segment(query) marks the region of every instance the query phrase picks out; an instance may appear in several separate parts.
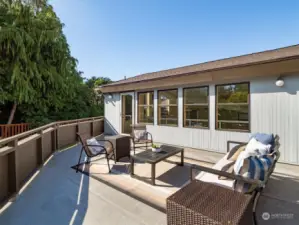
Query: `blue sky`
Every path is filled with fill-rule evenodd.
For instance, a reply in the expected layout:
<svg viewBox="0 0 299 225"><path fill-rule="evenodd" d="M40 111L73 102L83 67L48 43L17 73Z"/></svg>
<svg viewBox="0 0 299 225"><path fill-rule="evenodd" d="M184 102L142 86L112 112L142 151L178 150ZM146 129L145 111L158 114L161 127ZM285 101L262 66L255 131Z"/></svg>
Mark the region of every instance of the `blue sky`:
<svg viewBox="0 0 299 225"><path fill-rule="evenodd" d="M253 52L282 47L289 45L299 44L299 0L289 1L266 1L254 0L246 1L184 0L104 0L49 0L56 12L65 26L64 30L71 48L72 55L79 60L79 69L84 72L84 77L99 76L109 77L113 80L119 80L125 76L130 77L143 73L150 72L234 56Z"/></svg>

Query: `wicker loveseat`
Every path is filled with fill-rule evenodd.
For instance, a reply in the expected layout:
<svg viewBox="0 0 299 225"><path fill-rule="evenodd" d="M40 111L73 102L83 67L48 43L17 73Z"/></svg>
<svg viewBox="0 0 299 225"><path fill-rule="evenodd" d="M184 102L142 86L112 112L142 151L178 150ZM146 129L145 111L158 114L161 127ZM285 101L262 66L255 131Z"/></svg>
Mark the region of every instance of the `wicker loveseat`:
<svg viewBox="0 0 299 225"><path fill-rule="evenodd" d="M167 199L167 223L173 225L185 225L228 224L233 225L231 224L249 225L256 224L256 217L255 210L261 193L266 185L269 178L274 170L276 163L280 155L279 150L279 137L275 135L275 144L273 156L274 160L272 165L269 169L264 181L250 179L220 170L225 163L227 154L211 168L196 165L192 165L190 171L190 183L169 197ZM231 184L226 182L233 182L234 180L243 181L247 183L256 185L256 188L250 193L242 193L228 187ZM202 172L194 178L193 176L194 170L198 170ZM229 180L219 180L219 176L230 178Z"/></svg>

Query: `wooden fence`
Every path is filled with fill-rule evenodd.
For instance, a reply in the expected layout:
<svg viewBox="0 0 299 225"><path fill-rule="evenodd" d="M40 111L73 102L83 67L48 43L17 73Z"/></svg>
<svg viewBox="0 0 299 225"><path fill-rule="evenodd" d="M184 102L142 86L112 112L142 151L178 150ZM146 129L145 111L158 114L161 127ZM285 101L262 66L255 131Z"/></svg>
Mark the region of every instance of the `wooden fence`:
<svg viewBox="0 0 299 225"><path fill-rule="evenodd" d="M5 138L19 134L25 132L29 130L29 124L27 123L22 123L18 124L6 124L0 125L0 139Z"/></svg>
<svg viewBox="0 0 299 225"><path fill-rule="evenodd" d="M18 192L24 184L34 173L57 149L61 149L68 146L76 144L77 142L76 132L89 134L89 136L96 136L102 134L104 131L104 121L103 117L93 117L84 119L72 120L55 122L29 131L0 140L0 203L4 202L11 196Z"/></svg>

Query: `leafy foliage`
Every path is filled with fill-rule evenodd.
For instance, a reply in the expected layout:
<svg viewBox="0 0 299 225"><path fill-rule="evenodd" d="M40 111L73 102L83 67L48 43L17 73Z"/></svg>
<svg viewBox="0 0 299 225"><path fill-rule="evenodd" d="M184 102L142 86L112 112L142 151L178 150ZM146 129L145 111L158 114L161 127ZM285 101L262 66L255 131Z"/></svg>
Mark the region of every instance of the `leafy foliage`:
<svg viewBox="0 0 299 225"><path fill-rule="evenodd" d="M110 78L104 77L98 77L92 76L91 78L86 81L86 85L90 88L94 88L107 84L112 82Z"/></svg>
<svg viewBox="0 0 299 225"><path fill-rule="evenodd" d="M152 144L152 148L157 148L155 149L160 148L160 145L156 144Z"/></svg>
<svg viewBox="0 0 299 225"><path fill-rule="evenodd" d="M93 79L99 83L104 82L111 82L108 78L93 78L84 83L81 74L77 69L77 60L71 56L69 46L62 30L63 26L50 5L44 0L20 1L22 0L0 0L0 105L1 122L7 121L7 108L14 104L18 105L16 116L14 122L21 122L26 121L36 126L56 120L72 119L85 117L103 115L103 105L98 105L97 96L93 89L95 85Z"/></svg>

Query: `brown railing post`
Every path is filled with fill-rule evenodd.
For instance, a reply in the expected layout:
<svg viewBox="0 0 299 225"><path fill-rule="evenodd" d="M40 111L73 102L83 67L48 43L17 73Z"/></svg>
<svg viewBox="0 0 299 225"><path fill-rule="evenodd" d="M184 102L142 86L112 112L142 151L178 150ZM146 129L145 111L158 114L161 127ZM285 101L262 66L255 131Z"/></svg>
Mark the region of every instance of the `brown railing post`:
<svg viewBox="0 0 299 225"><path fill-rule="evenodd" d="M56 149L59 149L59 124L56 124L56 133L55 131L56 135Z"/></svg>
<svg viewBox="0 0 299 225"><path fill-rule="evenodd" d="M17 155L17 152L16 152L18 144L18 139L14 139L12 142L8 143L8 146L14 148L13 151L8 154L8 190L10 194L17 192L18 192L19 188L18 165L19 166Z"/></svg>
<svg viewBox="0 0 299 225"><path fill-rule="evenodd" d="M77 122L76 129L76 133L80 133L79 120L77 120L76 124ZM79 136L78 138L76 134L76 140L79 141Z"/></svg>
<svg viewBox="0 0 299 225"><path fill-rule="evenodd" d="M0 158L4 163L0 163L0 172L7 174L6 178L4 180L4 185L0 185L0 190L1 198L7 200L9 196L12 196L19 191L24 182L26 182L31 176L33 171L40 166L42 166L46 158L50 156L56 150L76 144L77 142L74 136L75 132L89 132L93 136L97 135L103 131L103 122L102 117L96 117L92 118L86 118L77 120L61 121L42 126L28 131L28 124L0 125L1 135L5 136L6 138L0 140ZM33 157L37 159L37 163L35 160L27 160L23 157ZM9 137L10 134L16 134L12 137ZM45 143L49 143L50 147ZM33 144L35 148L31 148ZM23 134L19 132L24 131Z"/></svg>
<svg viewBox="0 0 299 225"><path fill-rule="evenodd" d="M94 118L93 116L91 123L91 136L94 137Z"/></svg>
<svg viewBox="0 0 299 225"><path fill-rule="evenodd" d="M57 123L56 125L55 123L54 128L51 134L52 148L52 152L55 152L57 149L57 135L56 137L57 129Z"/></svg>
<svg viewBox="0 0 299 225"><path fill-rule="evenodd" d="M37 140L37 161L38 165L42 165L43 163L43 130L40 130L39 133L40 137Z"/></svg>
<svg viewBox="0 0 299 225"><path fill-rule="evenodd" d="M28 131L29 127L30 126L26 123L23 123L19 124L6 124L0 125L1 137L1 138L5 138L16 135L20 133Z"/></svg>
<svg viewBox="0 0 299 225"><path fill-rule="evenodd" d="M7 130L7 128L9 127L5 126L4 129L4 138L6 138L8 134L7 133L8 128Z"/></svg>

